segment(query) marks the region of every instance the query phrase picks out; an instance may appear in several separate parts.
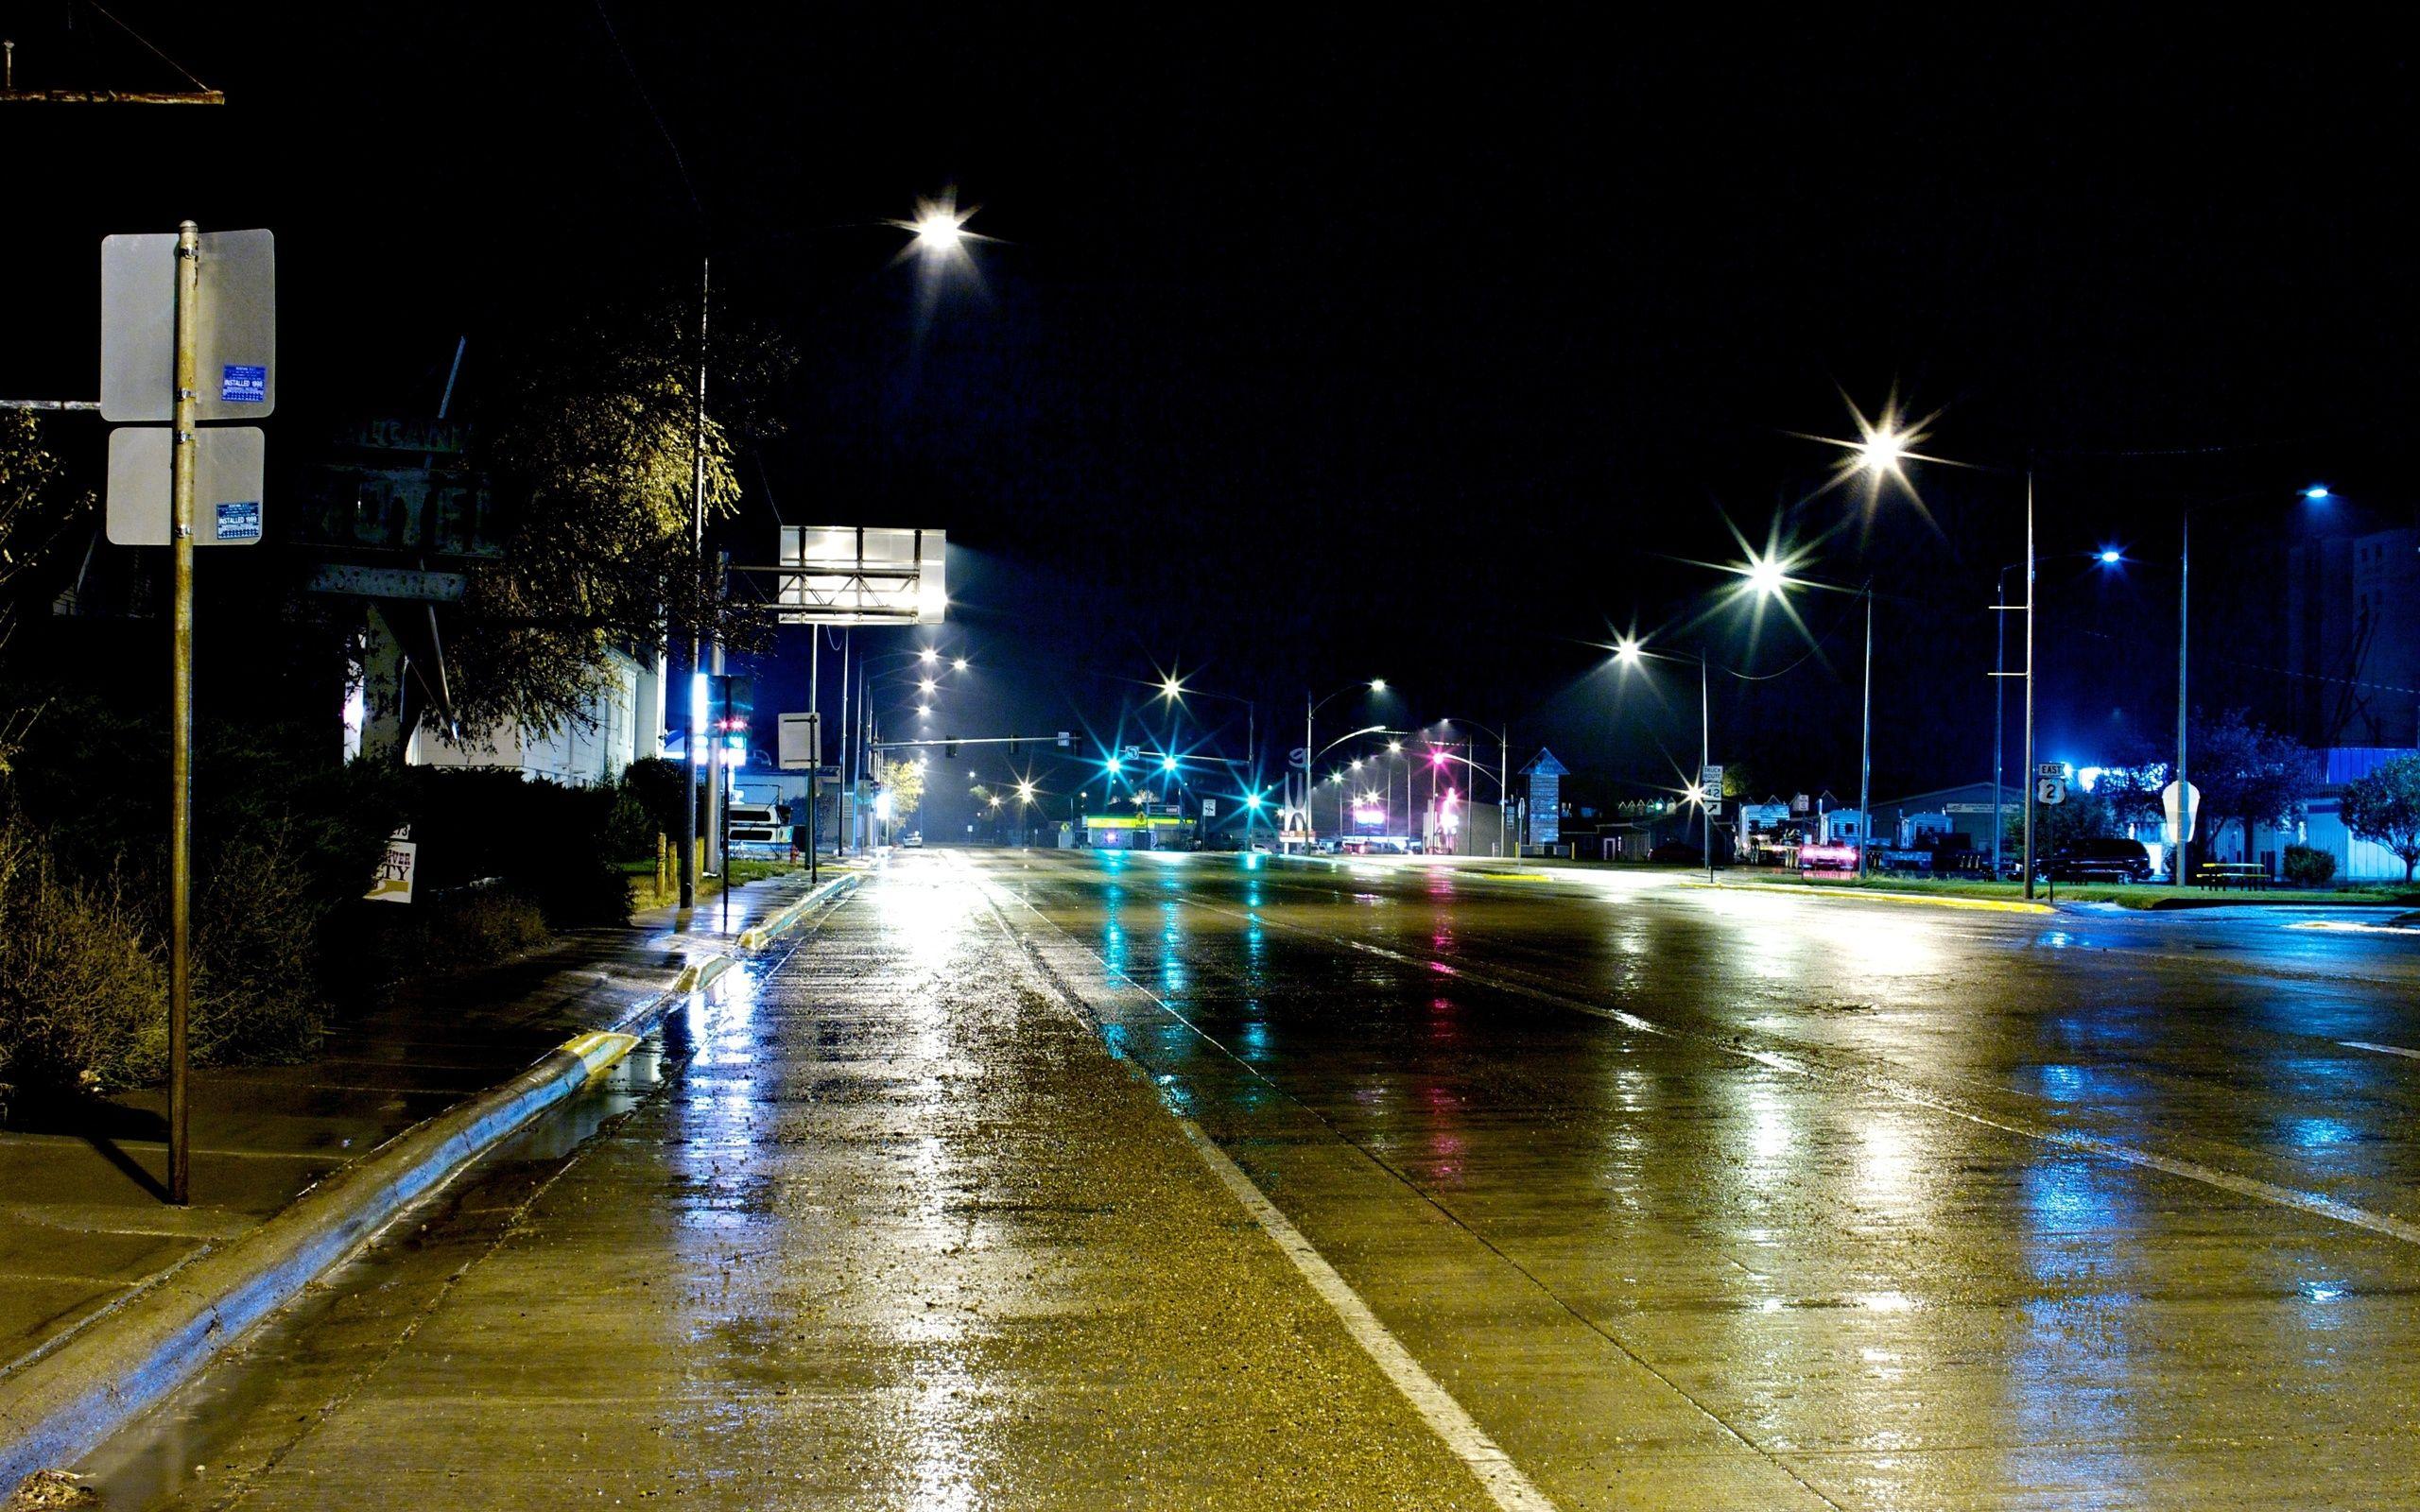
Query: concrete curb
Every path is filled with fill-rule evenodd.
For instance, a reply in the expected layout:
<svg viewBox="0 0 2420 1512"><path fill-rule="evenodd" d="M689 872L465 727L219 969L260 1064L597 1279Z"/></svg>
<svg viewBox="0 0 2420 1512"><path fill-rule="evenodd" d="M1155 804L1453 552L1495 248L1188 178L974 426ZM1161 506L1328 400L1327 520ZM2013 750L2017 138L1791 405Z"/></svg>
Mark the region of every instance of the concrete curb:
<svg viewBox="0 0 2420 1512"><path fill-rule="evenodd" d="M1782 896L1856 902L1875 902L2039 916L2055 915L2059 910L2048 902L1907 893L1857 888L1827 888L1821 886L1795 886L1736 883L1711 883L1685 878L1681 885L1704 889L1764 893Z"/></svg>
<svg viewBox="0 0 2420 1512"><path fill-rule="evenodd" d="M208 1359L373 1236L397 1214L541 1112L572 1095L624 1058L657 1018L738 963L721 954L684 967L672 987L639 1003L614 1028L581 1035L550 1052L517 1076L414 1126L303 1194L255 1229L189 1262L0 1379L0 1490L37 1470L67 1466L199 1370ZM811 906L855 885L854 874L822 885L767 921L763 942L797 923Z"/></svg>

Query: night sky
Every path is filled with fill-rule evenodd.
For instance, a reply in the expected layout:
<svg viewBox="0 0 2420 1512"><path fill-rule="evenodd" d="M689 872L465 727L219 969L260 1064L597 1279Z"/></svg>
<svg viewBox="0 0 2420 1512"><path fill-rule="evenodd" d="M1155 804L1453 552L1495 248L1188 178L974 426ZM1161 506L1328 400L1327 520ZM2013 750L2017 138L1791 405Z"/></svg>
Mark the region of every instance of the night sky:
<svg viewBox="0 0 2420 1512"><path fill-rule="evenodd" d="M1120 700L1171 664L1214 688L1286 701L1376 675L1409 694L1389 716L1505 718L1596 782L1670 780L1661 748L1695 756L1694 688L1685 668L1619 683L1598 645L1633 627L1768 680L1720 679L1715 747L1774 788L1855 788L1857 617L1852 598L1803 595L1815 649L1779 616L1704 615L1742 535L1819 543L1805 576L1877 586L1876 790L1979 779L1989 758L1994 574L2022 552L2022 467L2039 469L2045 754L2092 760L2173 729L2175 511L2211 500L2196 559L2198 696L2210 707L2274 696L2280 552L2300 532L2411 515L2393 447L2412 406L2409 183L2419 178L2404 43L2309 16L2237 32L2039 10L2005 22L1711 18L1701 26L1598 9L1419 19L1397 10L1010 13L1010 8L676 8L608 9L646 99L591 5L271 8L210 16L129 4L116 12L232 99L216 110L9 110L11 210L0 276L14 292L0 391L46 396L92 392L97 236L111 231L265 225L279 232L285 393L270 446L306 455L337 417L431 409L457 335L470 335L462 404L476 418L483 335L515 319L685 287L705 247L733 309L777 324L801 350L788 434L743 470L754 498L725 544L762 560L775 520L947 527L958 600L944 639L977 663L945 717L962 734L1117 725ZM1979 466L1915 470L1921 502L1822 490L1854 402L1872 414L1891 395L1933 424L1926 452ZM170 83L81 7L14 7L21 83L88 66ZM925 285L886 221L949 189L977 213L978 279ZM2106 541L2140 559L2116 576L2083 558ZM800 673L794 654L762 670L772 703ZM2297 495L2320 479L2342 497L2324 512Z"/></svg>

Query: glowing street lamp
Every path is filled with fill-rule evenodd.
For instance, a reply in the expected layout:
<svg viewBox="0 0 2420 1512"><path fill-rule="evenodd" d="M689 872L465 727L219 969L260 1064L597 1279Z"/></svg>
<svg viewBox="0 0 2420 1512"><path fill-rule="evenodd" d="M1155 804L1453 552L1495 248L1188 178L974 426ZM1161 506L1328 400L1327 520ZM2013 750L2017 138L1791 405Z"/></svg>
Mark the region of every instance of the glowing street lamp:
<svg viewBox="0 0 2420 1512"><path fill-rule="evenodd" d="M1701 777L1710 762L1710 717L1709 663L1704 656L1647 650L1638 637L1625 636L1615 646L1616 663L1626 670L1636 668L1647 659L1696 663L1701 675ZM1703 855L1709 884L1713 881L1712 815L1713 805L1705 802L1703 786L1692 782L1688 788L1692 799L1700 804L1703 822Z"/></svg>
<svg viewBox="0 0 2420 1512"><path fill-rule="evenodd" d="M939 660L939 652L935 647L927 645L921 648L917 653L917 657L920 662L928 664L935 662Z"/></svg>
<svg viewBox="0 0 2420 1512"><path fill-rule="evenodd" d="M1316 846L1315 824L1308 813L1308 794L1311 783L1308 761L1315 760L1322 750L1314 737L1313 722L1317 710L1339 696L1363 690L1375 695L1384 695L1389 689L1383 678L1355 683L1315 700L1307 693L1305 697L1305 832L1306 844Z"/></svg>

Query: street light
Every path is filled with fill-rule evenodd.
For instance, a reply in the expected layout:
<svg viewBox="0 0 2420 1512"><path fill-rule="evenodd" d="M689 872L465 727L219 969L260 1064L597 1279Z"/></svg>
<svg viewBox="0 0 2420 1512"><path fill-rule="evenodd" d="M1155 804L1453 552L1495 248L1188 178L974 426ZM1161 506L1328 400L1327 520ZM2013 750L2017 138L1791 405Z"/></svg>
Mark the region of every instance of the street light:
<svg viewBox="0 0 2420 1512"><path fill-rule="evenodd" d="M1705 767L1710 764L1710 698L1708 687L1709 662L1703 656L1648 651L1636 637L1622 637L1615 646L1616 662L1626 669L1637 667L1646 659L1695 663L1701 672L1701 712L1702 732L1700 781L1689 783L1686 790L1689 799L1701 805L1704 856L1709 885L1713 882L1712 805L1705 802L1705 791L1702 782Z"/></svg>
<svg viewBox="0 0 2420 1512"><path fill-rule="evenodd" d="M1858 849L1858 876L1862 881L1870 875L1869 859L1874 841L1874 825L1870 803L1871 745L1871 705L1875 597L1871 579L1856 590L1784 576L1777 556L1753 558L1751 562L1737 569L1761 596L1779 599L1789 586L1801 586L1835 592L1855 592L1863 598L1865 607L1864 644L1861 687L1859 812L1860 842Z"/></svg>
<svg viewBox="0 0 2420 1512"><path fill-rule="evenodd" d="M1510 857L1509 830L1509 740L1503 730L1491 728L1473 721L1459 721L1470 726L1480 733L1494 736L1499 742L1499 766L1496 774L1499 789L1499 828L1498 855ZM1455 757L1474 771L1484 774L1483 766L1466 758ZM1440 726L1450 728L1458 721L1448 718L1438 721Z"/></svg>
<svg viewBox="0 0 2420 1512"><path fill-rule="evenodd" d="M2267 490L2253 490L2214 499L2187 503L2180 508L2177 731L2177 751L2173 779L2177 787L2178 814L2172 868L2172 884L2181 889L2187 882L2187 854L2189 843L2184 828L2189 796L2188 770L2188 692L2190 517L2196 508L2259 497ZM2306 502L2325 505L2337 498L2325 484L2315 483L2298 491ZM2111 558L2104 551L2100 559L2107 564ZM2246 850L2250 850L2250 835L2246 834Z"/></svg>
<svg viewBox="0 0 2420 1512"><path fill-rule="evenodd" d="M1389 688L1383 678L1348 685L1315 700L1307 692L1305 698L1305 831L1306 848L1316 844L1315 823L1309 816L1310 765L1322 751L1314 737L1313 722L1316 712L1336 697L1358 691L1383 695Z"/></svg>

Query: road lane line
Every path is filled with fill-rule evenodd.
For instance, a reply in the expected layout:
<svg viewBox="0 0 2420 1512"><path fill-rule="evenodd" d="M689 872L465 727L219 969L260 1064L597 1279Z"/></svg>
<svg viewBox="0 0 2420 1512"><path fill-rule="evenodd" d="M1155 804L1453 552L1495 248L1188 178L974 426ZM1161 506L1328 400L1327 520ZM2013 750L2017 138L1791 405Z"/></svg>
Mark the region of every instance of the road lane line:
<svg viewBox="0 0 2420 1512"><path fill-rule="evenodd" d="M2285 927L2291 930L2342 932L2420 937L2420 928L2403 925L2377 924L2354 920L2321 919L2289 923Z"/></svg>
<svg viewBox="0 0 2420 1512"><path fill-rule="evenodd" d="M2340 1040L2339 1044L2342 1046L2410 1058L2420 1059L2420 1050L2411 1049L2364 1041Z"/></svg>
<svg viewBox="0 0 2420 1512"><path fill-rule="evenodd" d="M1170 1110L1192 1149L1337 1315L1349 1334L1451 1452L1463 1462L1501 1512L1561 1512L1557 1503L1540 1490L1448 1391L1429 1374L1317 1249L1193 1120ZM993 880L969 865L968 869L997 928L1020 950L1011 957L1039 969L1047 996L1065 995L1084 1009L1083 995L1042 956L1038 943L1012 926L1002 912ZM1064 933L1027 902L1026 909L1115 980L1142 994L1181 1023L1191 1024L1158 997Z"/></svg>
<svg viewBox="0 0 2420 1512"><path fill-rule="evenodd" d="M1180 1116L1177 1121L1191 1147L1338 1315L1350 1334L1432 1430L1471 1470L1504 1512L1557 1512L1556 1503L1540 1491L1450 1393L1426 1370L1307 1239L1299 1231L1194 1120Z"/></svg>
<svg viewBox="0 0 2420 1512"><path fill-rule="evenodd" d="M1193 901L1193 907L1336 943L1420 970L1443 970L1480 985L1614 1022L1641 1033L1703 1046L1813 1081L1863 1088L1982 1126L2155 1171L2420 1246L2420 1224L2326 1196L2139 1148L2098 1136L1985 1112L1938 1093L1909 1085L1874 1067L1850 1075L1782 1054L1661 1024L1632 1013L1524 983L1486 969L1426 958L1216 904Z"/></svg>

